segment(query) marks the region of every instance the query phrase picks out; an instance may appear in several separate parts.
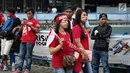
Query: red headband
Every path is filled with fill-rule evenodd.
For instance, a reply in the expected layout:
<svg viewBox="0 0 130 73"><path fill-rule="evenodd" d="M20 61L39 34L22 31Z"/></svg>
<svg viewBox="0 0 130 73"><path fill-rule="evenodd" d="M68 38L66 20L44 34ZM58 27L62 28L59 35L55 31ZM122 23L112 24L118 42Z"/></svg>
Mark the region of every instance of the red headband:
<svg viewBox="0 0 130 73"><path fill-rule="evenodd" d="M67 15L63 14L65 15L61 15L56 18L56 22L57 22L63 19L68 19Z"/></svg>

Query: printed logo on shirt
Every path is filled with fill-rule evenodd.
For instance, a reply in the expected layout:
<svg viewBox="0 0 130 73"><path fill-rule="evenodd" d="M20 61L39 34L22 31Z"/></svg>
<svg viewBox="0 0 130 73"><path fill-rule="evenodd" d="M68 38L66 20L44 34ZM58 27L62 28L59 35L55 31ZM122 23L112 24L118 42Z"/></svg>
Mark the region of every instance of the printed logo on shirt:
<svg viewBox="0 0 130 73"><path fill-rule="evenodd" d="M27 35L27 31L31 31L31 27L27 26L24 26L23 29L23 35ZM30 22L27 22L27 24L32 25L34 23Z"/></svg>
<svg viewBox="0 0 130 73"><path fill-rule="evenodd" d="M39 28L41 26L38 24L35 25Z"/></svg>
<svg viewBox="0 0 130 73"><path fill-rule="evenodd" d="M27 35L26 25L25 27L24 25L23 30L23 35Z"/></svg>
<svg viewBox="0 0 130 73"><path fill-rule="evenodd" d="M35 25L39 26L41 25L37 24Z"/></svg>
<svg viewBox="0 0 130 73"><path fill-rule="evenodd" d="M32 22L28 22L27 24L32 25L33 23Z"/></svg>
<svg viewBox="0 0 130 73"><path fill-rule="evenodd" d="M28 27L28 31L31 31L31 27Z"/></svg>

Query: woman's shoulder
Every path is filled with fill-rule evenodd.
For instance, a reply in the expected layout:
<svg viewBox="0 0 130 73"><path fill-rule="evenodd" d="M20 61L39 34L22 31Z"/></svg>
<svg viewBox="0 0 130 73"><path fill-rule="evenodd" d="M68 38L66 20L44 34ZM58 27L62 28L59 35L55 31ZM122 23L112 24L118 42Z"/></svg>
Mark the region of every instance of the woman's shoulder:
<svg viewBox="0 0 130 73"><path fill-rule="evenodd" d="M73 28L73 29L77 29L77 30L81 29L79 25L75 25Z"/></svg>

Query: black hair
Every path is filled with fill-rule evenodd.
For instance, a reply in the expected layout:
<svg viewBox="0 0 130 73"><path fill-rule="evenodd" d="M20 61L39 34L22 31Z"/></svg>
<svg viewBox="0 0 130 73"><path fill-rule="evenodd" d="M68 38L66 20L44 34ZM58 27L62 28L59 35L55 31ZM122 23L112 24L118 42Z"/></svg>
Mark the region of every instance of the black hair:
<svg viewBox="0 0 130 73"><path fill-rule="evenodd" d="M13 8L7 8L7 12L14 14L15 14L15 9Z"/></svg>
<svg viewBox="0 0 130 73"><path fill-rule="evenodd" d="M106 17L108 20L108 17L106 13L103 13L99 15L99 19L103 17Z"/></svg>
<svg viewBox="0 0 130 73"><path fill-rule="evenodd" d="M82 7L78 5L75 5L74 7L75 11L77 8L81 8L82 10Z"/></svg>
<svg viewBox="0 0 130 73"><path fill-rule="evenodd" d="M29 12L30 10L34 16L35 12L34 9L27 9L25 13Z"/></svg>
<svg viewBox="0 0 130 73"><path fill-rule="evenodd" d="M61 26L59 26L62 20L61 20L57 22L56 23L56 19L59 15L60 16L65 14L59 14L55 16L54 21L55 29L55 33L58 34L59 32L59 27ZM71 27L69 23L67 24L69 24L67 28L67 29L64 30L70 34L71 34ZM68 22L69 22L69 21L68 20Z"/></svg>
<svg viewBox="0 0 130 73"><path fill-rule="evenodd" d="M74 8L71 6L67 6L69 7L66 7L64 11L68 10L69 9L73 11L74 11Z"/></svg>
<svg viewBox="0 0 130 73"><path fill-rule="evenodd" d="M58 21L55 25L55 33L58 34L59 32L59 30L60 26L59 26L61 21L62 20Z"/></svg>
<svg viewBox="0 0 130 73"><path fill-rule="evenodd" d="M53 21L54 23L55 29L55 33L58 34L59 30L59 25L61 21L61 20L57 22L56 19L58 16L63 15L61 14L57 14L54 19Z"/></svg>
<svg viewBox="0 0 130 73"><path fill-rule="evenodd" d="M84 11L85 12L88 14L86 10L80 9L78 11L77 9L76 16L74 23L74 27L76 25L80 26L81 30L82 28L81 33L81 40L83 40L85 36L84 32L80 23L81 21L81 15Z"/></svg>

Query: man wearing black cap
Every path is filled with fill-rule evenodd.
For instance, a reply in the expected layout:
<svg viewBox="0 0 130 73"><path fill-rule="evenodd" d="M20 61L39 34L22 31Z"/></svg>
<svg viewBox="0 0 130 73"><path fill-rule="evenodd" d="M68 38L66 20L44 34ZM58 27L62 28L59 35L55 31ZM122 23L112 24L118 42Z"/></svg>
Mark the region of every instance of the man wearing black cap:
<svg viewBox="0 0 130 73"><path fill-rule="evenodd" d="M109 69L108 60L108 53L109 41L112 30L111 26L107 24L107 18L108 20L107 15L108 14L103 13L101 15L100 13L99 20L99 25L95 27L94 28L92 33L91 36L92 39L95 40L94 46L93 49L93 57L92 61L93 73L100 73L98 72L99 70L100 58L103 66L103 69L104 73L110 73Z"/></svg>

